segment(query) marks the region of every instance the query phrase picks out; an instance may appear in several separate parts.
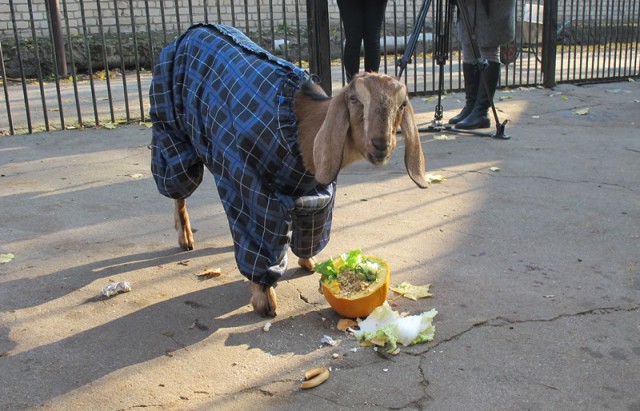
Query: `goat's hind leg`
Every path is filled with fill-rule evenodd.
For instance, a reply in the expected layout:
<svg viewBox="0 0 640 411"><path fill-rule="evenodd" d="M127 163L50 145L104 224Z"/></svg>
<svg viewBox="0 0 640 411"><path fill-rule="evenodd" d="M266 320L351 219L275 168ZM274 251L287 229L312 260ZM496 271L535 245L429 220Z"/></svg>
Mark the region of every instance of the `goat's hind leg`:
<svg viewBox="0 0 640 411"><path fill-rule="evenodd" d="M191 229L189 216L187 211L185 199L176 199L175 202L174 219L175 227L178 232L178 244L185 250L193 250L194 246L194 241L193 234Z"/></svg>

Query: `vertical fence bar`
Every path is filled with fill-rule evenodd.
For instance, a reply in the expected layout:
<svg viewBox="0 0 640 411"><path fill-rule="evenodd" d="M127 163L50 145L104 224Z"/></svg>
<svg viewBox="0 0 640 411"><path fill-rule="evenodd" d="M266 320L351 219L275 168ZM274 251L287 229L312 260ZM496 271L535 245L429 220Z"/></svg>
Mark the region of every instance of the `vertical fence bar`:
<svg viewBox="0 0 640 411"><path fill-rule="evenodd" d="M288 46L288 34L289 28L286 15L286 1L284 0L282 2L282 14L283 18L284 34L284 58L289 61Z"/></svg>
<svg viewBox="0 0 640 411"><path fill-rule="evenodd" d="M80 3L80 8L82 19L82 29L84 40L85 49L87 61L88 74L89 80L92 99L95 124L97 126L100 124L98 111L97 106L97 101L93 76L94 74L93 70L92 57L90 48L89 43L90 42L89 37L87 25L86 13L83 0Z"/></svg>
<svg viewBox="0 0 640 411"><path fill-rule="evenodd" d="M3 48L1 38L0 40L0 74L2 78L3 89L5 98L5 106L7 114L8 123L9 129L9 135L14 135L15 133L12 116L10 100L9 98L8 83L6 73L6 69L5 65L4 60Z"/></svg>
<svg viewBox="0 0 640 411"><path fill-rule="evenodd" d="M245 25L245 32L248 33L249 33L249 11L248 0L244 0L244 7Z"/></svg>
<svg viewBox="0 0 640 411"><path fill-rule="evenodd" d="M148 56L147 66L152 72L154 67L155 61L155 48L153 43L151 13L150 14L149 0L144 1L145 6L146 20L146 31L148 43Z"/></svg>
<svg viewBox="0 0 640 411"><path fill-rule="evenodd" d="M163 36L163 44L167 44L167 27L165 15L166 15L164 5L164 0L160 0L159 2L160 8L161 24Z"/></svg>
<svg viewBox="0 0 640 411"><path fill-rule="evenodd" d="M71 33L70 29L69 16L66 0L62 0L63 12L65 23L66 30L66 34L68 41L68 47L70 51L69 55L69 59L71 70L71 74L74 93L75 101L76 113L78 121L78 125L80 128L84 127L81 109L80 105L80 101L78 87L78 81L75 63Z"/></svg>
<svg viewBox="0 0 640 411"><path fill-rule="evenodd" d="M53 42L53 47L55 48L55 52L58 57L57 64L58 72L64 76L68 73L66 59L60 14L59 5L58 0L47 0L48 4L48 12Z"/></svg>
<svg viewBox="0 0 640 411"><path fill-rule="evenodd" d="M35 27L35 23L32 4L32 0L28 0L27 2L29 14L31 30L31 34L34 44L36 48L36 53L35 53L37 65L36 71L37 75L40 93L44 122L46 131L50 131L47 106L46 99L46 94L44 88L44 84L42 72L42 66L40 56L39 49ZM66 60L65 62L65 71L66 69ZM62 48L64 51L64 46Z"/></svg>
<svg viewBox="0 0 640 411"><path fill-rule="evenodd" d="M23 62L21 52L21 43L20 38L18 32L17 20L15 15L15 11L14 4L13 0L9 0L10 10L13 27L14 38L16 49L16 53L18 60L21 77L22 91L25 110L27 121L28 132L31 133L33 132L32 126L31 113L27 88L26 80Z"/></svg>
<svg viewBox="0 0 640 411"><path fill-rule="evenodd" d="M640 7L634 2L632 2L630 16L636 16L636 20L635 24L633 26L630 24L629 32L631 32L631 26L632 27L635 27L635 38L632 33L630 33L632 41L631 43L633 47L631 48L630 55L630 59L633 63L633 67L630 67L630 72L635 74L637 76L639 72L640 67L638 66L639 62L638 56L640 53L638 49L640 45L640 18L637 17L640 13Z"/></svg>
<svg viewBox="0 0 640 411"><path fill-rule="evenodd" d="M203 5L204 23L207 24L209 23L209 21L208 4L207 0L205 0L203 1Z"/></svg>
<svg viewBox="0 0 640 411"><path fill-rule="evenodd" d="M120 55L122 82L126 116L127 121L130 122L131 120L131 112L129 102L128 84L127 81L126 66L124 56L124 50L122 38L122 34L119 16L118 0L113 0L115 21L116 21L116 33L117 37L118 49ZM166 34L166 29L165 22L163 16L163 30Z"/></svg>
<svg viewBox="0 0 640 411"><path fill-rule="evenodd" d="M109 102L109 107L110 119L112 123L116 122L113 104L113 95L111 85L110 76L110 72L108 58L106 51L107 51L106 42L103 24L98 24L99 33L101 41L102 47L102 57L104 66L105 78L107 90L107 94ZM99 23L103 21L102 14L102 9L99 0L97 0L96 3L97 9L96 9Z"/></svg>
<svg viewBox="0 0 640 411"><path fill-rule="evenodd" d="M258 36L257 42L260 46L266 49L268 49L268 48L264 46L264 44L262 34L262 19L260 18L261 14L260 1L256 0L257 17L257 24L258 28L257 29L258 33L257 38ZM250 33L249 25L247 23L247 27L246 34ZM250 17L249 10L247 10L247 15L248 19Z"/></svg>
<svg viewBox="0 0 640 411"><path fill-rule="evenodd" d="M620 52L620 64L622 68L621 73L622 76L627 76L628 68L627 63L628 59L629 31L627 27L628 24L625 20L626 2L622 2L622 9L619 14L619 21L624 22L622 28L623 26L625 37L622 41Z"/></svg>
<svg viewBox="0 0 640 411"><path fill-rule="evenodd" d="M64 109L61 94L60 78L58 68L58 59L56 47L52 47L51 52L53 63L54 80L56 88L57 94L58 111L62 129L66 129L66 122L64 114ZM48 30L50 43L53 44L54 43L52 22L48 19ZM45 4L46 8L50 7L47 1Z"/></svg>
<svg viewBox="0 0 640 411"><path fill-rule="evenodd" d="M270 0L269 3L270 22L271 38L271 45L270 47L272 51L273 49L274 55L276 51L275 48L275 32L274 13L273 2L274 1ZM260 20L260 16L258 16L258 20Z"/></svg>
<svg viewBox="0 0 640 411"><path fill-rule="evenodd" d="M134 51L134 55L136 74L138 97L140 111L140 115L141 121L145 122L144 103L144 99L142 91L141 82L140 64L139 55L139 49L138 44L136 24L133 5L133 0L129 0L129 7L131 23L131 33L133 41Z"/></svg>
<svg viewBox="0 0 640 411"><path fill-rule="evenodd" d="M591 47L589 47L589 36L590 32L591 20L590 13L587 17L586 13L587 7L583 5L582 14L581 41L580 54L581 58L580 59L581 63L580 78L581 79L586 77L589 70L590 64L590 57L593 53L592 52ZM592 0L589 0L589 11L591 8L591 4ZM584 62L584 70L582 70L582 62ZM587 40L585 43L585 34L587 36ZM584 52L585 56L581 57ZM582 50L586 49L586 53ZM586 43L586 47L584 46Z"/></svg>
<svg viewBox="0 0 640 411"><path fill-rule="evenodd" d="M557 39L557 12L558 0L544 0L543 32L542 68L543 78L543 86L549 88L556 86L556 61Z"/></svg>
<svg viewBox="0 0 640 411"><path fill-rule="evenodd" d="M302 38L301 29L302 27L300 17L300 11L299 2L295 0L295 12L297 31L298 56L298 65L301 66L302 64Z"/></svg>

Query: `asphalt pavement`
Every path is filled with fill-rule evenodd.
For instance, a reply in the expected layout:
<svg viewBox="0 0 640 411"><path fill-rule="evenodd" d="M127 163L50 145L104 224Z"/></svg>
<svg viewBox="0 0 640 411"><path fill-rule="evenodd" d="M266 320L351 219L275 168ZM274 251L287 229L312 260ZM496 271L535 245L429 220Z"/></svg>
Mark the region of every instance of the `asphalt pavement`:
<svg viewBox="0 0 640 411"><path fill-rule="evenodd" d="M392 283L431 284L432 297L413 301L393 293L388 297L396 311L417 314L436 308L434 341L402 348L396 356L358 344L354 337L335 328L339 319L318 291L318 278L291 265L277 288L280 305L276 319L260 319L250 308L248 285L235 266L228 226L211 175L188 201L196 238L195 251L180 251L172 222L172 202L158 194L149 171L150 129L142 125L119 126L114 129L73 130L0 138L0 335L0 409L101 410L161 409L166 410L342 410L640 410L640 82L629 82L498 91L495 101L501 120L507 120L508 141L426 129L421 135L428 171L446 179L425 190L418 189L404 172L402 139L389 164L379 168L360 162L340 173L331 242L318 257L322 260L356 248L389 261ZM329 366L332 374L323 385L304 391L299 386L305 369ZM416 97L412 101L421 128L429 126L436 101ZM108 298L101 296L102 287L119 280L131 283L131 291ZM456 114L463 102L461 93L444 96L445 120ZM197 274L219 267L222 275L206 279ZM322 342L328 335L335 345Z"/></svg>

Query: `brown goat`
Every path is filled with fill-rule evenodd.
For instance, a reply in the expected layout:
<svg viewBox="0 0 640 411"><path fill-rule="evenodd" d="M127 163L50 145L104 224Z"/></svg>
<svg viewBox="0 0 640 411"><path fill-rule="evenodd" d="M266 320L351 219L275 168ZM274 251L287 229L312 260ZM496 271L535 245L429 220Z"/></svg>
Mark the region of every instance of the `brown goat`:
<svg viewBox="0 0 640 411"><path fill-rule="evenodd" d="M358 160L364 159L375 165L385 164L397 146L396 131L401 127L405 143L405 165L411 179L422 189L429 185L425 177L425 163L414 115L405 85L396 79L387 75L374 73L365 73L358 75L332 98L328 97L319 86L309 83L305 84L295 95L295 114L297 119L298 141L305 168L322 184L333 183L341 169ZM276 315L277 299L273 288L251 282L251 303L255 311L262 316L272 316ZM175 225L178 232L178 242L183 249L190 250L195 247L185 200L178 198L175 202ZM313 258L299 258L298 264L311 271L316 263Z"/></svg>

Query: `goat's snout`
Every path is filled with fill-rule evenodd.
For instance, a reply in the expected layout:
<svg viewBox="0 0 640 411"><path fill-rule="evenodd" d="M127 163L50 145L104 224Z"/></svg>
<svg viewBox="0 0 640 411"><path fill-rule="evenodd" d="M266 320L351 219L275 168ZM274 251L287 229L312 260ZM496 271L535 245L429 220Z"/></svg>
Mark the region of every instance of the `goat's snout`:
<svg viewBox="0 0 640 411"><path fill-rule="evenodd" d="M371 141L374 148L379 151L385 152L389 149L389 144L388 140L384 137L379 137L375 138L371 138L373 139Z"/></svg>
<svg viewBox="0 0 640 411"><path fill-rule="evenodd" d="M389 154L391 146L389 141L383 136L381 137L375 137L371 139L371 144L373 148L372 152L370 154L370 159L372 163L377 163L385 161Z"/></svg>

